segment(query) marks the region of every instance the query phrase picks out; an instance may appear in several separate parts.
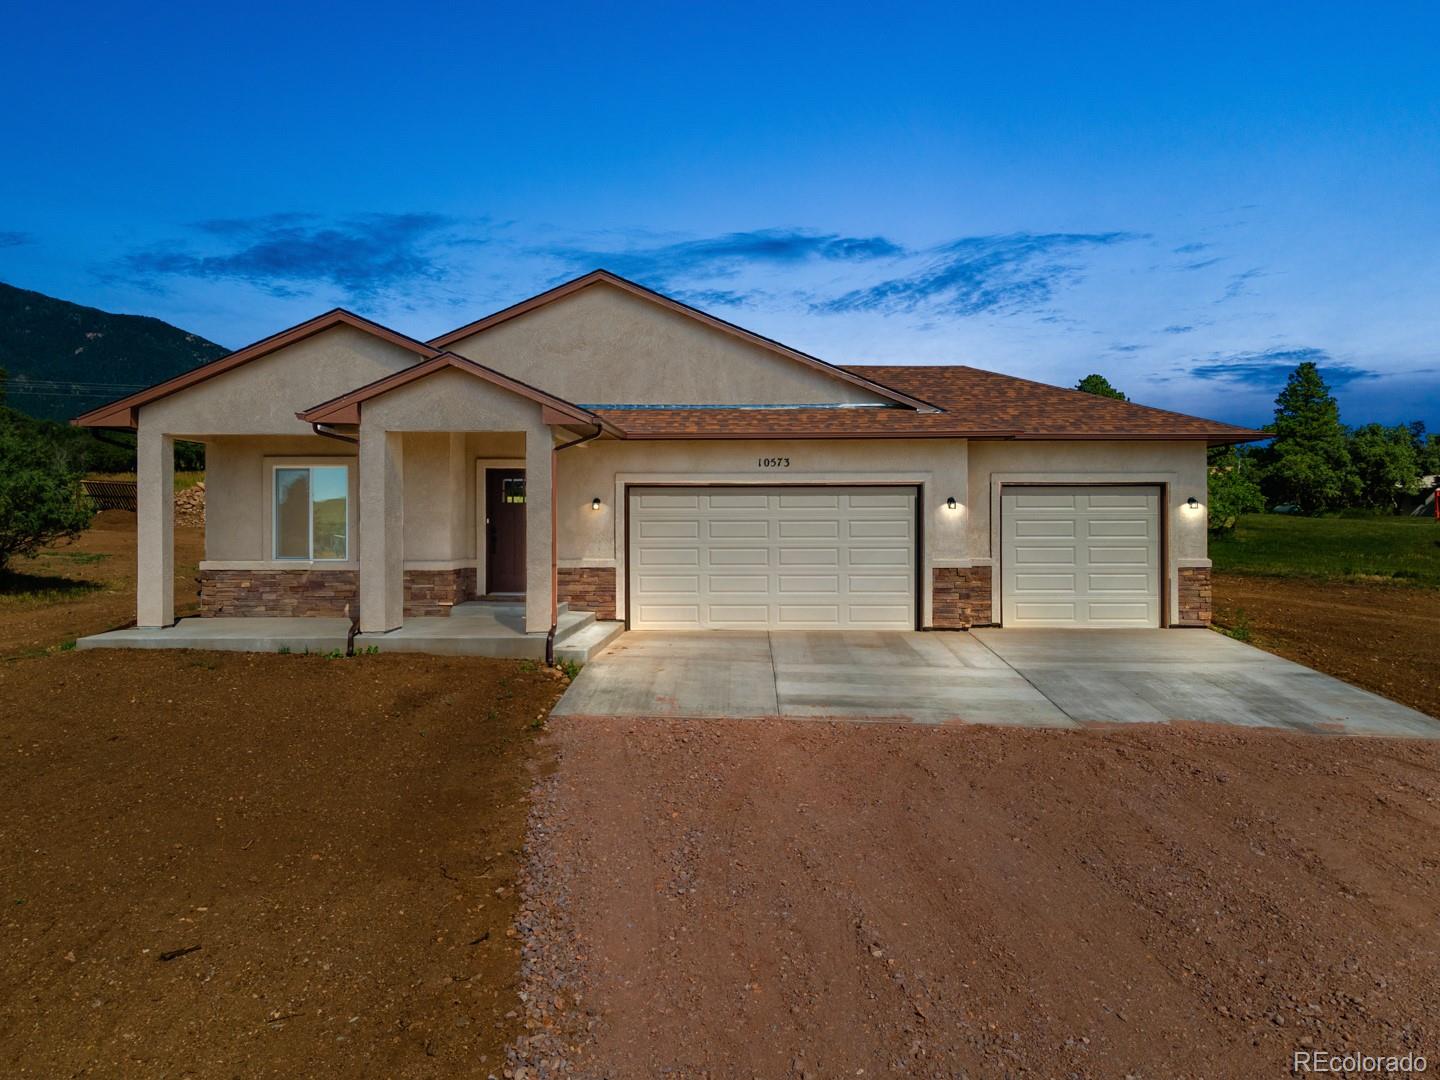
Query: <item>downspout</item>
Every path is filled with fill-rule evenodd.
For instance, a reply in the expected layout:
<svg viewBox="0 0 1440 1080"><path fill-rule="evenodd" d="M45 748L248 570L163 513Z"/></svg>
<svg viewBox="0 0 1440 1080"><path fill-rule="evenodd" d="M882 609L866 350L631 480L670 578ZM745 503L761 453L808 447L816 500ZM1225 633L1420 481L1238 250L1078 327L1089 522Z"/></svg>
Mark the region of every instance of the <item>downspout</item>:
<svg viewBox="0 0 1440 1080"><path fill-rule="evenodd" d="M358 610L352 612L351 606L348 602L345 607L345 612L350 621L350 625L347 635L345 654L348 658L354 656L354 640L360 628ZM312 428L317 435L341 441L358 446L360 439L327 429L321 422L312 422Z"/></svg>
<svg viewBox="0 0 1440 1080"><path fill-rule="evenodd" d="M557 516L558 452L583 444L601 436L603 429L602 425L597 423L594 432L565 443L552 447L550 486L551 516L551 558L550 562L551 592L551 625L547 634L545 650L545 664L550 667L555 667L554 645L558 624L558 534Z"/></svg>

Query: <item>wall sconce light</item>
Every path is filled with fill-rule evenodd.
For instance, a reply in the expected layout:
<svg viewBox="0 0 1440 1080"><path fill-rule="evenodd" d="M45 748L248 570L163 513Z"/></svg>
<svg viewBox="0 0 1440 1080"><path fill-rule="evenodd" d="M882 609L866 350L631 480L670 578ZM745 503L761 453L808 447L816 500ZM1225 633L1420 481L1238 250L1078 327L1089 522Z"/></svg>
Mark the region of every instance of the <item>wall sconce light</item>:
<svg viewBox="0 0 1440 1080"><path fill-rule="evenodd" d="M598 511L602 505L602 500L598 497L593 497L591 504L591 509Z"/></svg>
<svg viewBox="0 0 1440 1080"><path fill-rule="evenodd" d="M1186 505L1189 510L1194 511L1199 509L1200 505L1197 499L1193 496L1188 499Z"/></svg>
<svg viewBox="0 0 1440 1080"><path fill-rule="evenodd" d="M947 499L946 505L947 509L953 511L958 509L958 506L956 498L952 496Z"/></svg>

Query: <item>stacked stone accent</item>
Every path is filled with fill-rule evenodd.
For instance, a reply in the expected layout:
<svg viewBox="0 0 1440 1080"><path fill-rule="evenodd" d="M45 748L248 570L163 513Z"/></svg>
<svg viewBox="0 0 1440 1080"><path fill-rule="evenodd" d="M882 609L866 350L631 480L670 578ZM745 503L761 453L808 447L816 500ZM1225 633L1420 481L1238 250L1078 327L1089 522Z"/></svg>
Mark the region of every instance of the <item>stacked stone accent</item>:
<svg viewBox="0 0 1440 1080"><path fill-rule="evenodd" d="M1208 626L1212 619L1213 608L1211 570L1207 567L1180 567L1178 572L1179 598L1179 624Z"/></svg>
<svg viewBox="0 0 1440 1080"><path fill-rule="evenodd" d="M355 570L311 570L202 570L199 577L200 591L200 615L205 616L341 617L345 615L346 604L350 605L352 616L358 615L358 578Z"/></svg>
<svg viewBox="0 0 1440 1080"><path fill-rule="evenodd" d="M569 602L573 610L594 613L599 620L614 620L616 616L616 569L609 567L560 567L558 571L558 602Z"/></svg>
<svg viewBox="0 0 1440 1080"><path fill-rule="evenodd" d="M938 567L933 570L932 589L933 627L937 629L967 629L973 626L993 624L992 601L992 572L990 566L962 567Z"/></svg>
<svg viewBox="0 0 1440 1080"><path fill-rule="evenodd" d="M404 617L437 616L449 616L452 606L473 598L476 594L476 569L472 567L443 570L412 569L404 571Z"/></svg>

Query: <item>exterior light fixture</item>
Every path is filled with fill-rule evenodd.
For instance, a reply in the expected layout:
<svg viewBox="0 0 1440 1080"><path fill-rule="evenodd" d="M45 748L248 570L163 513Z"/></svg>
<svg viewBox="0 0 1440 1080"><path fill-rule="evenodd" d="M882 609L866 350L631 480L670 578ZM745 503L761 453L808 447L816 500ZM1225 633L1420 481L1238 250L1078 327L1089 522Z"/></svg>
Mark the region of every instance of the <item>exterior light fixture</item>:
<svg viewBox="0 0 1440 1080"><path fill-rule="evenodd" d="M953 511L957 509L958 505L955 497L952 496L947 499L946 505L947 509Z"/></svg>
<svg viewBox="0 0 1440 1080"><path fill-rule="evenodd" d="M1187 508L1192 511L1199 509L1200 505L1197 499L1193 496L1187 499Z"/></svg>
<svg viewBox="0 0 1440 1080"><path fill-rule="evenodd" d="M598 511L602 505L601 499L597 496L592 499L591 505L591 509Z"/></svg>

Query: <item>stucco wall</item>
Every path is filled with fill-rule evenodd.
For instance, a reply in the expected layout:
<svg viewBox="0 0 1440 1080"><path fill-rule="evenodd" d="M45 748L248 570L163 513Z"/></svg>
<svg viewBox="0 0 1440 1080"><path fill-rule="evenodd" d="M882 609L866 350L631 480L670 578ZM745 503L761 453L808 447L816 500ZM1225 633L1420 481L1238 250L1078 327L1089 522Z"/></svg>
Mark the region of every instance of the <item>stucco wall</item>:
<svg viewBox="0 0 1440 1080"><path fill-rule="evenodd" d="M871 402L885 399L689 317L602 282L448 346L451 350L573 402L591 404L618 403L802 403Z"/></svg>
<svg viewBox="0 0 1440 1080"><path fill-rule="evenodd" d="M267 459L292 458L351 465L351 564L358 559L358 537L354 535L356 512L353 503L357 493L356 448L339 441L311 435L278 437L232 436L206 439L206 567L213 569L236 563L272 565L270 483ZM294 568L295 561L272 563L276 569Z"/></svg>
<svg viewBox="0 0 1440 1080"><path fill-rule="evenodd" d="M232 434L310 434L310 425L298 420L294 414L421 361L417 354L348 326L337 326L143 407L139 416L141 427L153 427L167 434L205 436Z"/></svg>

